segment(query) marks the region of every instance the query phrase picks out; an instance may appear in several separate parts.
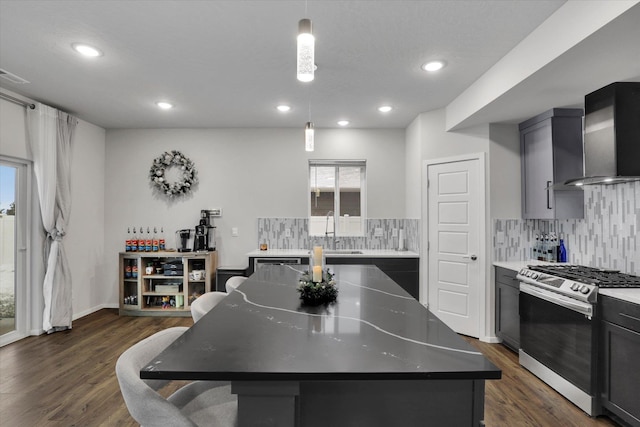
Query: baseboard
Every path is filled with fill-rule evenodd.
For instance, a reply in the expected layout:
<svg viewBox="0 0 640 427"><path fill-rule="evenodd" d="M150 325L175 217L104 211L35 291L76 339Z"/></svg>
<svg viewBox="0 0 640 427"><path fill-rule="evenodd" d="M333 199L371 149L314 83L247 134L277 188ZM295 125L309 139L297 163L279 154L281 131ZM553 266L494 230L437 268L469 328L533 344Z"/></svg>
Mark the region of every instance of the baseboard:
<svg viewBox="0 0 640 427"><path fill-rule="evenodd" d="M101 304L80 312L76 313L73 314L72 319L72 320L76 320L83 317L98 311L102 309L111 308L119 308L118 304L110 303L106 304Z"/></svg>
<svg viewBox="0 0 640 427"><path fill-rule="evenodd" d="M495 336L484 336L479 339L479 340L483 342L490 343L501 343L502 341L501 339Z"/></svg>

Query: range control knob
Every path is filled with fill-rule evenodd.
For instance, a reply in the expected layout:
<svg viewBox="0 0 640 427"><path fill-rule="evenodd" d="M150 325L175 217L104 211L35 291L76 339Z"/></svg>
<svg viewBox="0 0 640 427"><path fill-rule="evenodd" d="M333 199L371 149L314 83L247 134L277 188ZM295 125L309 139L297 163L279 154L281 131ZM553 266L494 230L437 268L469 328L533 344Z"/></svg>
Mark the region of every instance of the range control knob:
<svg viewBox="0 0 640 427"><path fill-rule="evenodd" d="M539 274L534 272L531 277L534 279L537 279L539 276Z"/></svg>
<svg viewBox="0 0 640 427"><path fill-rule="evenodd" d="M580 288L580 292L584 294L588 294L590 291L590 290L586 285L582 285Z"/></svg>
<svg viewBox="0 0 640 427"><path fill-rule="evenodd" d="M580 286L576 283L574 283L571 285L571 289L574 291L578 291L580 290Z"/></svg>

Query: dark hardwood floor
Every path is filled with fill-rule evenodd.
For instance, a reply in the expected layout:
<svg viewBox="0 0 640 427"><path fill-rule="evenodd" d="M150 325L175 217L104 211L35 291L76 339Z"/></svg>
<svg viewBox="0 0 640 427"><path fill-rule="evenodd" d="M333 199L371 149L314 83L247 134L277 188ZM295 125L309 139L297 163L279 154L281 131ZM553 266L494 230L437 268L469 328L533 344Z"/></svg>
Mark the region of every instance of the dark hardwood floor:
<svg viewBox="0 0 640 427"><path fill-rule="evenodd" d="M191 326L191 318L119 317L116 310L104 309L75 321L72 330L55 334L28 338L0 349L0 427L45 426L123 426L136 425L129 415L121 395L115 373L115 363L120 354L134 343L162 329L175 326ZM617 425L605 417L591 418L550 388L519 366L516 355L501 345L483 343L471 338L463 337L481 351L495 364L503 370L503 379L496 381L486 381L485 421L487 426L571 426L580 427ZM166 396L184 383L172 383L160 392Z"/></svg>

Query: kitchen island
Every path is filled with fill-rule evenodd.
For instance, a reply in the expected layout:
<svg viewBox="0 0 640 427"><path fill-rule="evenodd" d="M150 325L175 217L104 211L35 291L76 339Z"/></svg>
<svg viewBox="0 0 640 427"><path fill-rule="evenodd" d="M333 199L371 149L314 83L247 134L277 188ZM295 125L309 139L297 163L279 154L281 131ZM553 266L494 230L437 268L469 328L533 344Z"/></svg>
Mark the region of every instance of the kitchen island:
<svg viewBox="0 0 640 427"><path fill-rule="evenodd" d="M310 307L302 305L296 287L304 266L269 265L262 267L237 289L141 370L141 377L147 379L210 380L229 380L239 400L239 426L267 425L288 426L421 426L425 425L478 426L484 416L484 380L501 378L499 370L375 266L328 266L334 272L339 292L337 302L328 306Z"/></svg>

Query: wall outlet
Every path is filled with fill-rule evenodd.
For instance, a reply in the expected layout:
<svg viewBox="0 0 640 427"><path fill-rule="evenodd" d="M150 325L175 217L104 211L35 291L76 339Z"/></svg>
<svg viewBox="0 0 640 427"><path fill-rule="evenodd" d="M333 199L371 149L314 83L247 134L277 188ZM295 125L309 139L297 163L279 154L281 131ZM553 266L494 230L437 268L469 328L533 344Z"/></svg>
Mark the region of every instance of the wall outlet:
<svg viewBox="0 0 640 427"><path fill-rule="evenodd" d="M501 244L505 243L505 233L502 231L498 231L496 234L496 242L497 244Z"/></svg>
<svg viewBox="0 0 640 427"><path fill-rule="evenodd" d="M289 229L285 229L285 236L286 238L290 238L291 236L291 230Z"/></svg>
<svg viewBox="0 0 640 427"><path fill-rule="evenodd" d="M392 229L392 237L398 237L398 230L399 229L396 228Z"/></svg>
<svg viewBox="0 0 640 427"><path fill-rule="evenodd" d="M238 237L238 228L236 227L232 227L231 232L232 237Z"/></svg>
<svg viewBox="0 0 640 427"><path fill-rule="evenodd" d="M383 237L383 229L381 228L375 228L374 233L374 237Z"/></svg>

